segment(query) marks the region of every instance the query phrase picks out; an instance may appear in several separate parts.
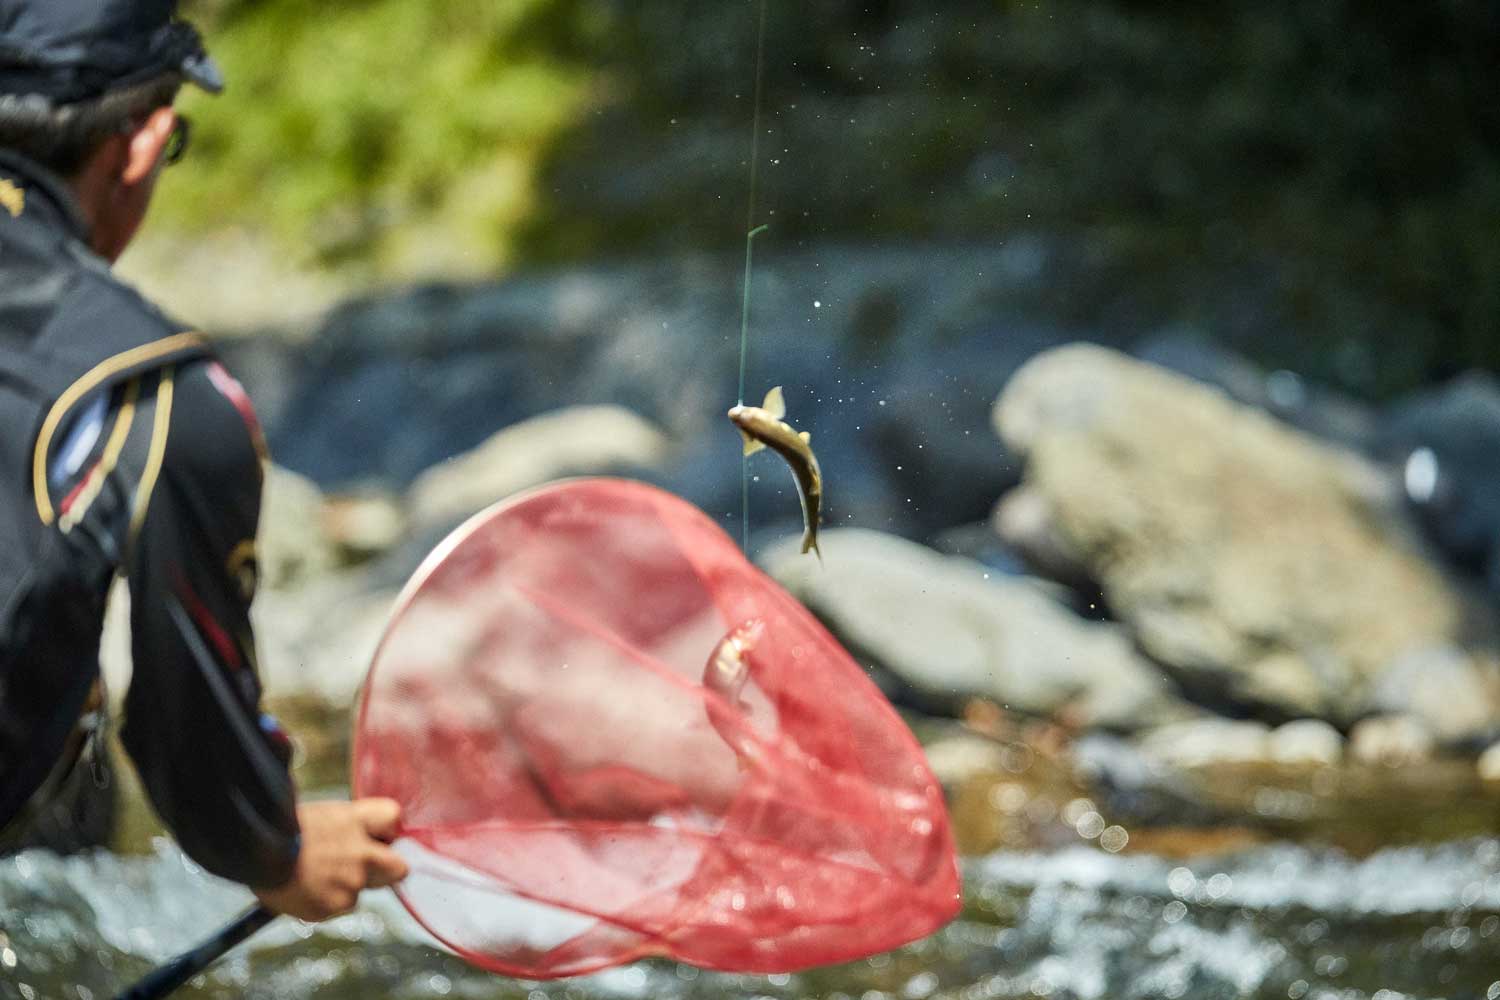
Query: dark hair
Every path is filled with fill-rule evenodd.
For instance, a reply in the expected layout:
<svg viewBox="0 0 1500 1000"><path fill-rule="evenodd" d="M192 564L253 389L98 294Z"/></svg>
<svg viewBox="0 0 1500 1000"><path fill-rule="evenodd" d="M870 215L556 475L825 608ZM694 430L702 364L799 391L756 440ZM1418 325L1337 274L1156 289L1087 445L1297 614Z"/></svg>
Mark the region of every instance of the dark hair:
<svg viewBox="0 0 1500 1000"><path fill-rule="evenodd" d="M159 108L171 105L185 80L181 73L174 71L96 97L68 104L56 105L36 97L0 95L0 148L15 152L65 178L72 178L106 139Z"/></svg>

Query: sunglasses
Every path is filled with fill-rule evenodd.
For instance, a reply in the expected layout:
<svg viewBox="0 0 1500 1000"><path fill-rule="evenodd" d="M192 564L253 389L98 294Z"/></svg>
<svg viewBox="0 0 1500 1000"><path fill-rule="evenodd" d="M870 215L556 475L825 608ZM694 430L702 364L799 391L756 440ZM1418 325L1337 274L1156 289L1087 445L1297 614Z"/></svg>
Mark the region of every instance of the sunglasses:
<svg viewBox="0 0 1500 1000"><path fill-rule="evenodd" d="M179 163L184 157L189 147L192 128L190 120L185 116L179 113L166 142L162 157L163 166L169 166Z"/></svg>

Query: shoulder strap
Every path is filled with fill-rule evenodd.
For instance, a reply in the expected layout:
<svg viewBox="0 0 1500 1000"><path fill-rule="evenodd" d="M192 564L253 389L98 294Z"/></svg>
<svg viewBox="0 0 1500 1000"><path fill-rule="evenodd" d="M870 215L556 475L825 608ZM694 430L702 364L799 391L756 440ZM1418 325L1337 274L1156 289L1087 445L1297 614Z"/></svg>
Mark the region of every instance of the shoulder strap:
<svg viewBox="0 0 1500 1000"><path fill-rule="evenodd" d="M37 437L32 462L32 489L38 515L43 524L50 525L56 518L47 487L47 472L58 432L74 408L92 394L112 387L144 373L187 361L211 356L207 340L201 333L184 332L140 345L105 359L66 386L47 410Z"/></svg>

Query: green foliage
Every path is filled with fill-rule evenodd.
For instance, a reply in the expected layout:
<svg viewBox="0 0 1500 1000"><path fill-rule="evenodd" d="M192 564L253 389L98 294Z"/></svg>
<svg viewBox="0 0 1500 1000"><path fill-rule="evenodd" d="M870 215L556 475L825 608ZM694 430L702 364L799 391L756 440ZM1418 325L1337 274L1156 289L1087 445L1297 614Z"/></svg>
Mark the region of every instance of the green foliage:
<svg viewBox="0 0 1500 1000"><path fill-rule="evenodd" d="M1453 0L1396 8L1337 0L1275 0L1255 6L1100 0L866 0L858 4L770 4L759 221L772 222L772 245L807 239L995 239L1037 229L1079 247L1072 270L1042 275L1035 304L1052 316L1113 329L1192 323L1265 360L1378 394L1470 364L1500 367L1500 110L1495 100L1500 9L1485 0ZM168 182L168 224L266 227L324 260L359 259L398 271L417 254L566 261L600 254L736 248L744 238L757 0L349 0L321 5L279 0L196 0L189 12L203 20L233 88L221 101L194 100L202 142Z"/></svg>
<svg viewBox="0 0 1500 1000"><path fill-rule="evenodd" d="M201 21L230 84L221 98L185 97L184 106L195 122L195 146L187 162L164 179L161 222L189 230L235 224L271 230L284 244L326 260L351 255L376 259L401 252L402 230L413 225L442 226L459 250L497 256L505 251L508 228L530 203L530 161L582 107L584 75L526 46L523 31L548 0L498 0L477 5L381 0L311 5L293 0L203 0L186 11Z"/></svg>

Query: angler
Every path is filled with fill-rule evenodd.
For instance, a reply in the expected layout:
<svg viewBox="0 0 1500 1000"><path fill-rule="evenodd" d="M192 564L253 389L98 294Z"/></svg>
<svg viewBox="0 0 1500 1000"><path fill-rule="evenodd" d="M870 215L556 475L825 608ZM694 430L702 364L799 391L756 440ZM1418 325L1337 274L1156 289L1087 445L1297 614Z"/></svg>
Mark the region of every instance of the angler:
<svg viewBox="0 0 1500 1000"><path fill-rule="evenodd" d="M768 448L780 454L790 466L797 484L804 518L804 531L801 552L814 551L821 562L821 553L817 541L822 501L822 479L818 461L810 446L810 433L798 432L785 422L786 409L782 387L776 386L768 392L761 407L737 405L728 411L728 417L739 429L744 441L744 452L747 456Z"/></svg>
<svg viewBox="0 0 1500 1000"><path fill-rule="evenodd" d="M390 800L299 805L288 769L291 746L272 720L262 714L249 607L256 588L255 541L266 452L250 403L201 335L164 315L110 271L145 217L161 169L181 159L189 140L188 122L172 106L183 83L218 93L223 83L195 28L176 17L176 0L0 0L0 712L0 851L77 840L81 820L108 791L102 739L108 702L100 688L99 645L107 590L117 574L130 586L133 670L121 736L153 802L188 854L210 871L248 885L273 910L317 920L351 908L360 890L401 879L407 865L383 841L394 835L400 809Z"/></svg>

